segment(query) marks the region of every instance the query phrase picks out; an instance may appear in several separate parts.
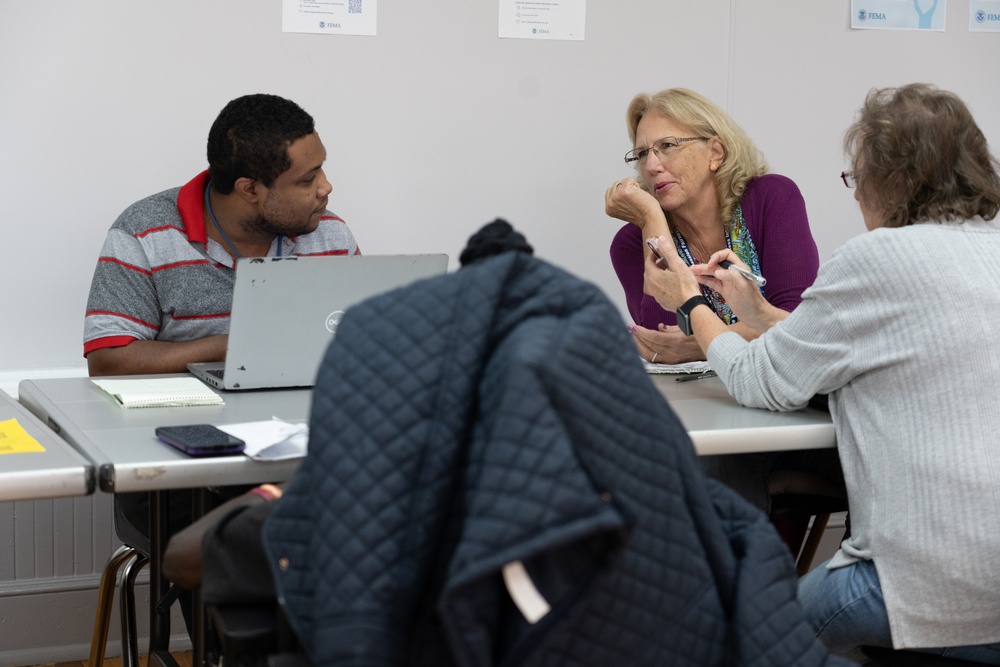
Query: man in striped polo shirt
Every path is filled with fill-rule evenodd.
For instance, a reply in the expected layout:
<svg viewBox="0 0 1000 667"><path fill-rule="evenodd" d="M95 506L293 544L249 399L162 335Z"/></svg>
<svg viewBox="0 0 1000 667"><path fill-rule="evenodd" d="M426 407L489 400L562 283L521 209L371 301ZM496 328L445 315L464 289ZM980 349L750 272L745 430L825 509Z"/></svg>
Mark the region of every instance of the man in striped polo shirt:
<svg viewBox="0 0 1000 667"><path fill-rule="evenodd" d="M355 239L343 220L326 209L331 188L322 167L327 155L310 115L293 102L276 96L259 94L237 98L224 107L210 129L207 150L209 168L183 186L152 195L128 207L110 228L93 277L85 318L84 349L90 376L185 372L188 362L219 361L225 357L236 258L244 257L360 254ZM148 493L127 493L116 498L128 522L148 536L149 517ZM192 515L189 492L169 493L170 535L190 524ZM243 492L243 488L226 487L208 500L212 506ZM185 593L180 599L186 622L190 623L191 597Z"/></svg>
<svg viewBox="0 0 1000 667"><path fill-rule="evenodd" d="M295 103L273 95L256 94L237 98L224 107L210 129L207 151L209 168L186 184L148 197L127 208L109 230L92 282L85 319L84 350L91 376L183 372L188 362L221 361L225 355L236 259L242 257L360 254L356 241L344 221L326 209L332 188L322 169L327 154L314 126L313 118Z"/></svg>

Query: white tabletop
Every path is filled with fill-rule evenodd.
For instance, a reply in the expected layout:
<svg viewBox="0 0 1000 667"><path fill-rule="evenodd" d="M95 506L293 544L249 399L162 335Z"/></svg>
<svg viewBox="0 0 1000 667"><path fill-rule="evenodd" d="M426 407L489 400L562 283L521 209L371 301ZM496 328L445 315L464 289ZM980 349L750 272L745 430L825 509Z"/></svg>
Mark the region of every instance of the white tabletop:
<svg viewBox="0 0 1000 667"><path fill-rule="evenodd" d="M312 393L310 389L294 389L220 392L226 402L224 406L124 409L86 377L21 381L19 388L20 403L53 428L58 434L96 465L100 489L111 492L142 491L282 481L291 477L299 461L257 462L243 456L192 459L160 442L153 433L156 426L208 423L217 425L266 420L273 416L291 422L307 422ZM677 383L674 375L650 375L689 433L699 455L708 455L835 447L834 429L828 412L809 408L784 414L740 406L728 393L718 377ZM37 423L51 441L60 442ZM48 490L39 492L43 498L54 494Z"/></svg>
<svg viewBox="0 0 1000 667"><path fill-rule="evenodd" d="M36 417L4 392L0 391L0 421L16 419L18 424L44 448L44 452L11 453L0 455L0 501L24 500L88 495L95 490L95 478L93 465L49 429Z"/></svg>
<svg viewBox="0 0 1000 667"><path fill-rule="evenodd" d="M710 378L676 382L677 374L650 374L650 378L673 409L687 430L699 455L709 455L824 448L836 446L834 428L829 413L812 408L783 413L743 407L732 398L719 378Z"/></svg>
<svg viewBox="0 0 1000 667"><path fill-rule="evenodd" d="M300 460L260 462L242 456L191 458L161 442L155 435L154 427L203 423L218 425L267 420L276 417L289 422L302 423L308 420L312 391L308 389L293 389L220 392L226 405L216 406L124 409L111 397L87 378L24 380L19 385L19 401L97 466L99 488L110 493L262 483L287 480L294 472Z"/></svg>

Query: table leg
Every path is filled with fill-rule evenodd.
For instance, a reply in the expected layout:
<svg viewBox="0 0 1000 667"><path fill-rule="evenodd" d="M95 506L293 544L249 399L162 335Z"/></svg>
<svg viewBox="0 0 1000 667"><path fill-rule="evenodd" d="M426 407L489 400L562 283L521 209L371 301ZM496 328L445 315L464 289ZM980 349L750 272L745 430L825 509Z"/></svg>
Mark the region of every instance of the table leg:
<svg viewBox="0 0 1000 667"><path fill-rule="evenodd" d="M169 508L166 491L151 491L150 496L150 555L149 570L150 592L150 637L149 654L150 662L165 667L177 667L176 662L169 652L170 628L170 613L159 613L157 607L169 588L169 584L162 575L162 557L168 537L169 523Z"/></svg>
<svg viewBox="0 0 1000 667"><path fill-rule="evenodd" d="M200 586L193 591L192 612L192 622L193 666L202 667L205 663L206 614L203 604ZM202 488L192 489L192 498L193 522L204 516L208 507L207 490Z"/></svg>
<svg viewBox="0 0 1000 667"><path fill-rule="evenodd" d="M164 609L157 608L168 592L170 584L162 575L162 556L169 538L169 508L166 491L152 491L150 495L150 642L149 656L152 662L163 667L179 667L169 652L170 628L169 604ZM192 614L192 665L202 667L205 663L206 616L200 590L196 589L193 593ZM204 515L208 506L208 490L203 488L192 489L192 521L196 521Z"/></svg>

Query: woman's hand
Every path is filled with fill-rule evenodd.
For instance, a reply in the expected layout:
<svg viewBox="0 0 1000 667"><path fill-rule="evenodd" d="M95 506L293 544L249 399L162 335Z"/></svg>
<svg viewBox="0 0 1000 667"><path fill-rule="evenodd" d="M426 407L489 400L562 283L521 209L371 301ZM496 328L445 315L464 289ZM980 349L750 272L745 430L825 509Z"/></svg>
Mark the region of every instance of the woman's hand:
<svg viewBox="0 0 1000 667"><path fill-rule="evenodd" d="M650 362L657 363L676 364L704 360L705 356L694 337L687 337L675 326L660 324L657 330L648 329L637 325L630 325L629 329L641 357Z"/></svg>
<svg viewBox="0 0 1000 667"><path fill-rule="evenodd" d="M610 216L624 221L643 229L651 222L662 223L657 225L656 234L662 233L666 228L666 221L660 205L652 195L641 188L636 180L632 178L626 178L613 184L607 190L605 196L606 213Z"/></svg>
<svg viewBox="0 0 1000 667"><path fill-rule="evenodd" d="M646 258L644 277L644 292L654 297L661 307L669 311L675 311L689 299L701 294L700 284L691 270L679 256L671 239L667 236L661 236L656 239L659 254L650 252Z"/></svg>
<svg viewBox="0 0 1000 667"><path fill-rule="evenodd" d="M762 333L787 316L787 312L773 306L765 300L756 284L734 271L720 267L719 262L726 260L742 268L749 269L733 251L726 249L714 253L706 264L701 264L690 267L692 272L700 283L713 289L721 294L742 323L757 332Z"/></svg>

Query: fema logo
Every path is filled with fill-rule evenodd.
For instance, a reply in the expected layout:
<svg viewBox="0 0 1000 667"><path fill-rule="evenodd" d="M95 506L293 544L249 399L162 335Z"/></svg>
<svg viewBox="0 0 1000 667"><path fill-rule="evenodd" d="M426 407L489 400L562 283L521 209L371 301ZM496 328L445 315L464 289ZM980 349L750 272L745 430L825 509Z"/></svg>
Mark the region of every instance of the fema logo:
<svg viewBox="0 0 1000 667"><path fill-rule="evenodd" d="M537 29L535 28L533 28L532 31L533 34L537 33Z"/></svg>
<svg viewBox="0 0 1000 667"><path fill-rule="evenodd" d="M976 12L975 17L976 22L981 23L985 22L986 18L986 15L984 11L980 10Z"/></svg>
<svg viewBox="0 0 1000 667"><path fill-rule="evenodd" d="M865 10L860 10L858 14L858 17L860 21L865 21L867 17L867 14Z"/></svg>
<svg viewBox="0 0 1000 667"><path fill-rule="evenodd" d="M325 29L326 25L324 21L320 21L319 24L319 28L323 29L324 27Z"/></svg>

